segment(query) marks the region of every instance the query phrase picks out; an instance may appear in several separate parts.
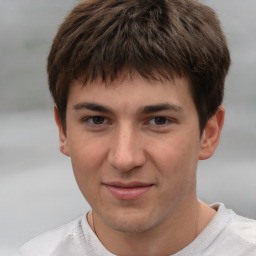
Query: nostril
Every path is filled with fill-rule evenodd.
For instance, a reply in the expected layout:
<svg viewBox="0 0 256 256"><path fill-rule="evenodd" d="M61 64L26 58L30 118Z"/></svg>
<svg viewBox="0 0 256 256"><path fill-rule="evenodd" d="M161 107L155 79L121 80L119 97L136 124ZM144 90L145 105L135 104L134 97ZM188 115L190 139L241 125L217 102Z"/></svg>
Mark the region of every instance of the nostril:
<svg viewBox="0 0 256 256"><path fill-rule="evenodd" d="M120 171L129 171L135 169L133 168L141 167L143 164L144 166L145 158L142 154L142 153L137 152L126 154L119 152L115 154L111 153L109 154L108 161L109 162L111 166Z"/></svg>
<svg viewBox="0 0 256 256"><path fill-rule="evenodd" d="M145 161L144 153L141 149L141 143L139 143L137 134L133 124L129 123L121 123L113 135L110 147L108 158L109 163L116 169L122 171L128 171L143 165Z"/></svg>

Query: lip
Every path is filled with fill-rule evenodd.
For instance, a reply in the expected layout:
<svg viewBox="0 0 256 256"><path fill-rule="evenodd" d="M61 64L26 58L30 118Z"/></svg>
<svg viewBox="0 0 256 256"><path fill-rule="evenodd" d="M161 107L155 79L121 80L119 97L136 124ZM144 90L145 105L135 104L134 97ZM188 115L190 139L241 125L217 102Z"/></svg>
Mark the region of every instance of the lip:
<svg viewBox="0 0 256 256"><path fill-rule="evenodd" d="M140 198L141 197L153 187L153 184L138 182L122 183L124 182L112 182L108 183L104 183L104 185L107 189L116 199L121 200L135 200Z"/></svg>

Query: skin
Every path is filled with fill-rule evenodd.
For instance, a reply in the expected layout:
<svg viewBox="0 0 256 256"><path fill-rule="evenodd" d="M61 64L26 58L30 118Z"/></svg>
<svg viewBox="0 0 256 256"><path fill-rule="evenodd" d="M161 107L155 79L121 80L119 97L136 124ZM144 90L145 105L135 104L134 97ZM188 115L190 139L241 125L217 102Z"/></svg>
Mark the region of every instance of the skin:
<svg viewBox="0 0 256 256"><path fill-rule="evenodd" d="M215 214L215 210L198 201L196 194L196 173L198 160L207 159L213 154L218 144L224 120L224 108L220 107L214 116L210 118L201 136L200 136L198 115L189 88L189 82L185 78L159 82L146 80L135 74L132 78L123 76L107 87L99 80L83 86L80 81L73 81L68 98L66 117L66 131L63 130L55 107L55 118L59 129L60 149L63 154L71 157L75 178L82 193L93 209L94 228L101 243L111 252L118 255L168 255L176 253L190 243L205 227L211 220ZM89 225L93 226L90 218Z"/></svg>

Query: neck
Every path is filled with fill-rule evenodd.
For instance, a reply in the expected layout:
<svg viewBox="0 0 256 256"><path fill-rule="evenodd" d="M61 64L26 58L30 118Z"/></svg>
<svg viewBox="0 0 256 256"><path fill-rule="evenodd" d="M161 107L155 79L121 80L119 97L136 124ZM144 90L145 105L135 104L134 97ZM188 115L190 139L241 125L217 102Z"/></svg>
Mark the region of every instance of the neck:
<svg viewBox="0 0 256 256"><path fill-rule="evenodd" d="M155 228L139 233L126 233L115 230L107 226L95 212L91 212L88 217L88 221L95 234L96 234L101 242L108 250L117 255L127 255L131 256L136 255L145 255L149 256L158 255L169 255L174 254L184 248L194 240L208 224L215 215L215 211L205 204L197 200L188 208L184 209L184 205L180 205L173 214Z"/></svg>

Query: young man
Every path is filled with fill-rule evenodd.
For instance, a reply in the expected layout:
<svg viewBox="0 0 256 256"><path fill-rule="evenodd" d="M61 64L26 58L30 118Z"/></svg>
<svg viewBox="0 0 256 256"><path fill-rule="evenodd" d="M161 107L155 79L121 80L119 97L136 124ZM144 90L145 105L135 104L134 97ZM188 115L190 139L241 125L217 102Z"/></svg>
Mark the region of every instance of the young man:
<svg viewBox="0 0 256 256"><path fill-rule="evenodd" d="M55 104L54 112L59 131L60 151L71 158L74 174L81 192L92 207L90 212L73 222L42 235L27 243L21 250L21 256L64 256L143 255L147 256L170 255L188 256L202 255L227 256L256 255L256 222L239 216L221 204L207 205L197 199L196 190L196 173L198 160L203 160L211 157L217 147L224 120L224 109L221 105L223 96L225 78L230 64L229 50L218 20L212 9L194 0L87 0L79 3L68 16L61 26L54 40L48 60L49 85Z"/></svg>

